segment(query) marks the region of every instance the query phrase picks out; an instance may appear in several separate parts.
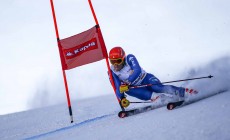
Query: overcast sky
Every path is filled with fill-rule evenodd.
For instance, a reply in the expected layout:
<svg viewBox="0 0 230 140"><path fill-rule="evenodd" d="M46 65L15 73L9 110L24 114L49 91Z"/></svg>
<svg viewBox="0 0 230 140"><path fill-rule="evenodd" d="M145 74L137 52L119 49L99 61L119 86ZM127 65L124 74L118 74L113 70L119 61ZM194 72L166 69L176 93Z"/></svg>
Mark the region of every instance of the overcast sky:
<svg viewBox="0 0 230 140"><path fill-rule="evenodd" d="M108 51L113 47L118 45L124 48L127 54L131 53L135 55L139 61L140 65L148 72L152 73L163 81L173 80L180 78L180 73L188 71L192 68L199 67L221 57L230 55L230 0L146 0L142 1L136 0L130 0L126 1L120 0L92 0L93 5L99 21ZM57 46L55 33L49 0L41 0L37 1L25 0L9 0L0 2L0 35L1 41L0 62L1 66L0 73L0 115L54 104L66 101L65 93L62 76L61 65ZM98 62L83 66L67 71L66 70L69 87L71 100L101 95L114 94L107 77L107 69L105 61L103 60ZM60 38L65 38L86 30L95 25L87 0L70 0L64 1L58 0L54 0Z"/></svg>

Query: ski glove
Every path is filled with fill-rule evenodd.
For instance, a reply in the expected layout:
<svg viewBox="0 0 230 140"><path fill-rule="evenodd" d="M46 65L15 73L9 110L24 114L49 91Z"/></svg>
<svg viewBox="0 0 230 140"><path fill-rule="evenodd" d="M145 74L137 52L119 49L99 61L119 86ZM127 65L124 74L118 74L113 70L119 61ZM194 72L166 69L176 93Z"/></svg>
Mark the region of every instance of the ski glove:
<svg viewBox="0 0 230 140"><path fill-rule="evenodd" d="M125 99L127 98L122 98L121 101L121 106L125 108L129 106L130 104L129 100Z"/></svg>
<svg viewBox="0 0 230 140"><path fill-rule="evenodd" d="M119 89L121 94L122 93L129 91L127 90L129 90L129 86L125 84L122 84Z"/></svg>

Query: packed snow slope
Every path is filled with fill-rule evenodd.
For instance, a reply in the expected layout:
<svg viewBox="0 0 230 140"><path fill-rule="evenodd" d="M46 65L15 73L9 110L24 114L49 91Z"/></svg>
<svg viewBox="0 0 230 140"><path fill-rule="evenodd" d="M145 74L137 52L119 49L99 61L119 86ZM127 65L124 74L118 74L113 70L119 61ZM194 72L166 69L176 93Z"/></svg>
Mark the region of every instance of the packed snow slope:
<svg viewBox="0 0 230 140"><path fill-rule="evenodd" d="M33 110L0 116L0 140L29 139L53 139L64 140L69 139L77 140L75 139L111 140L122 139L126 140L131 139L137 139L148 140L152 139L169 140L175 139L176 140L195 140L199 139L206 140L214 140L218 139L225 140L230 140L230 100L230 91L221 93L196 102L171 111L169 111L164 107L122 119L118 118L117 114L120 110L118 105L114 96L105 96L79 101L73 102L74 123L71 124L66 104L62 104L54 106ZM132 104L131 108L135 106Z"/></svg>
<svg viewBox="0 0 230 140"><path fill-rule="evenodd" d="M196 88L199 92L199 94L190 97L188 101L193 103L171 111L167 110L165 106L154 110L132 116L122 119L118 118L117 113L121 110L114 95L104 96L78 101L72 101L72 107L74 119L74 123L70 123L70 119L68 109L66 103L39 109L0 116L0 140L37 139L43 139L74 140L78 139L93 140L115 140L119 139L123 140L136 139L148 140L152 139L167 140L222 140L230 140L230 93L230 57L228 56L214 61L211 63L205 66L191 70L188 75L182 75L179 77L195 77L204 76L207 74L212 74L215 78L184 82L181 86ZM129 108L133 108L146 105L147 104L131 104ZM128 97L129 100L136 101L134 98Z"/></svg>

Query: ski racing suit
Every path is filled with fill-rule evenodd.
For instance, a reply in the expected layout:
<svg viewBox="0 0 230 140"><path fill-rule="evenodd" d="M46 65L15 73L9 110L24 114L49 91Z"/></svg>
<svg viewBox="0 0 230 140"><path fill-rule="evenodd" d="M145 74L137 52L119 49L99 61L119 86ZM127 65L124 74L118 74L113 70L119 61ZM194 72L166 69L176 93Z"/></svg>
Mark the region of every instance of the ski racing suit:
<svg viewBox="0 0 230 140"><path fill-rule="evenodd" d="M151 100L152 94L157 93L162 93L169 94L173 96L177 96L184 97L185 88L173 86L171 85L165 85L161 84L160 80L157 78L152 74L145 72L140 66L135 56L131 54L130 54L126 56L124 61L125 61L124 67L119 71L115 71L113 65L111 65L112 74L114 81L116 89L116 95L121 99L125 97L124 93L120 93L119 88L121 84L127 84L130 86L143 85L148 84L152 84L152 86L143 87L139 88L133 88L126 92L125 93L129 95L137 98L143 100Z"/></svg>

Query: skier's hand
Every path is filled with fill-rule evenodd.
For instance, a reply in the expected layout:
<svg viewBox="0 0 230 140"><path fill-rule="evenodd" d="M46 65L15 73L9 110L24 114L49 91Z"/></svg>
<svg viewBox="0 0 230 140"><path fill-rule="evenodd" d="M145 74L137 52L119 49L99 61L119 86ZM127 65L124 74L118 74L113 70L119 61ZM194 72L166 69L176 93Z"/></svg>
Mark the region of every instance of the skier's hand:
<svg viewBox="0 0 230 140"><path fill-rule="evenodd" d="M121 94L122 93L129 91L127 90L129 90L129 86L125 84L122 84L119 89Z"/></svg>
<svg viewBox="0 0 230 140"><path fill-rule="evenodd" d="M127 98L122 98L121 101L121 106L125 108L129 106L130 104L129 100L125 99Z"/></svg>

